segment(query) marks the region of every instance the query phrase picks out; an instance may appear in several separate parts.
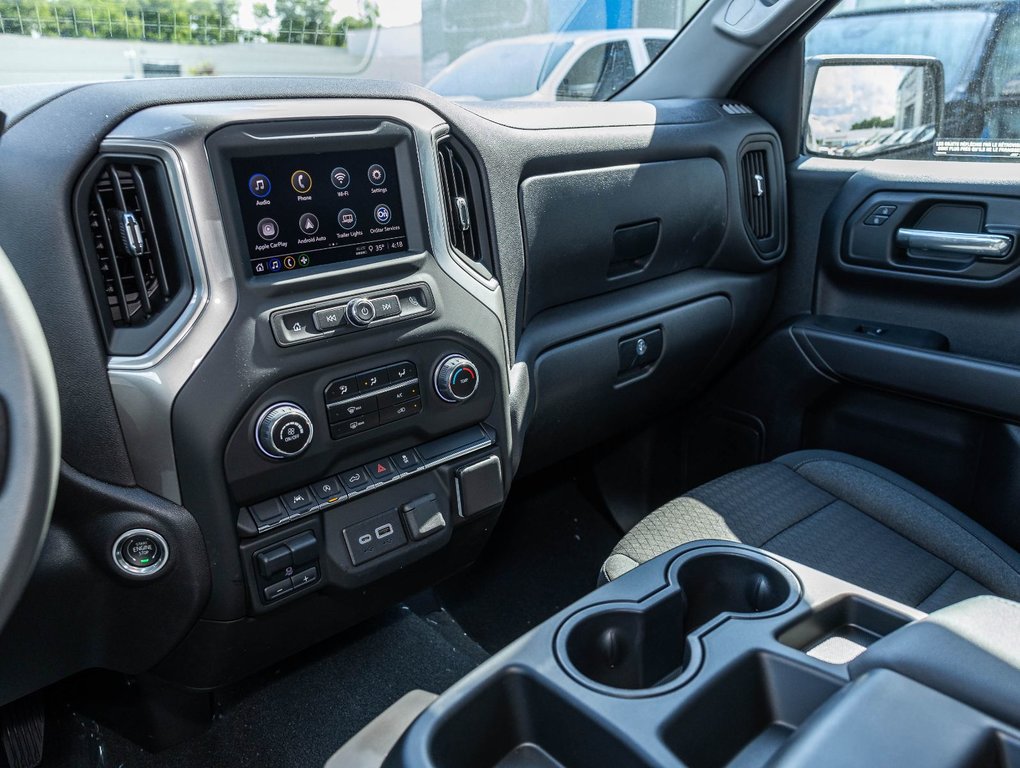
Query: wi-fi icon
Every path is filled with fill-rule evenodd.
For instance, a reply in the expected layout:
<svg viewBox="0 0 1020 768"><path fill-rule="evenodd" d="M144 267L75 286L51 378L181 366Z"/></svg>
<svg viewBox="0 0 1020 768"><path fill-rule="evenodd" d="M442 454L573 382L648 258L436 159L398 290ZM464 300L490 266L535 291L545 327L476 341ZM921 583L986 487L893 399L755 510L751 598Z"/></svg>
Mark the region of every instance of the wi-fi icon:
<svg viewBox="0 0 1020 768"><path fill-rule="evenodd" d="M344 189L348 186L350 177L348 171L342 167L337 167L332 170L331 175L331 179L334 186L338 189Z"/></svg>

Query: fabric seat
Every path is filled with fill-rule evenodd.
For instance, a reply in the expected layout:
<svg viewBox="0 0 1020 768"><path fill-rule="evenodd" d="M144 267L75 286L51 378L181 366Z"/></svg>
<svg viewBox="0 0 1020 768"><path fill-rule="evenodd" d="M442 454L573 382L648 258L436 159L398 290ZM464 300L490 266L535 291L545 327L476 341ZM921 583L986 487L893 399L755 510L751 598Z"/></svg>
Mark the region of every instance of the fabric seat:
<svg viewBox="0 0 1020 768"><path fill-rule="evenodd" d="M697 488L651 513L622 538L602 567L601 579L612 580L645 561L682 544L701 539L722 539L742 542L773 552L927 612L977 595L992 594L1020 601L1020 554L959 511L912 482L880 466L848 455L829 451L802 451L759 465L734 472Z"/></svg>

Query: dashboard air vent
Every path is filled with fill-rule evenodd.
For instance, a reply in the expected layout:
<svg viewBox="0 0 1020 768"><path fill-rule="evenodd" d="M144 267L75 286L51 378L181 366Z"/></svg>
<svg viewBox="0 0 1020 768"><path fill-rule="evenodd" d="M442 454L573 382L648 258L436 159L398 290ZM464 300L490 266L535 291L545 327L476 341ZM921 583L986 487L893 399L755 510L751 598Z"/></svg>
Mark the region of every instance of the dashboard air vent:
<svg viewBox="0 0 1020 768"><path fill-rule="evenodd" d="M756 239L762 240L771 236L773 228L770 200L771 185L769 179L767 156L764 149L753 149L744 153L742 160L742 170L744 182L744 206L748 224Z"/></svg>
<svg viewBox="0 0 1020 768"><path fill-rule="evenodd" d="M165 167L155 158L103 156L87 171L78 193L78 218L89 275L110 352L119 355L138 355L150 348L180 314L189 297L191 283Z"/></svg>
<svg viewBox="0 0 1020 768"><path fill-rule="evenodd" d="M481 181L477 167L464 147L454 138L448 136L440 139L437 145L443 190L443 200L451 246L473 266L487 276L491 276L492 262L487 226L481 196Z"/></svg>
<svg viewBox="0 0 1020 768"><path fill-rule="evenodd" d="M754 114L750 108L743 104L731 102L721 104L721 108L724 113L730 115L750 115Z"/></svg>
<svg viewBox="0 0 1020 768"><path fill-rule="evenodd" d="M775 162L780 153L772 137L761 136L752 138L744 143L739 154L739 181L742 207L746 229L760 257L767 259L780 255L785 246L785 182L782 166Z"/></svg>

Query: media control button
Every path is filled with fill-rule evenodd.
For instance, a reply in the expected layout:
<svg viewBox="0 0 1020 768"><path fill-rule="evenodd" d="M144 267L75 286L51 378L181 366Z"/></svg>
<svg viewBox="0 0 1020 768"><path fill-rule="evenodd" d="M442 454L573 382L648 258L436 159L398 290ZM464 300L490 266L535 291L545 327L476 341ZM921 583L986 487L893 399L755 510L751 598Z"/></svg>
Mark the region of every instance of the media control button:
<svg viewBox="0 0 1020 768"><path fill-rule="evenodd" d="M299 219L299 228L304 235L313 235L319 230L319 222L317 217L311 213L303 213Z"/></svg>
<svg viewBox="0 0 1020 768"><path fill-rule="evenodd" d="M374 210L374 219L381 225L385 225L391 222L392 214L390 208L384 204L379 204Z"/></svg>
<svg viewBox="0 0 1020 768"><path fill-rule="evenodd" d="M303 170L295 170L291 177L291 183L294 190L301 194L305 194L311 190L313 185L312 179L308 172Z"/></svg>
<svg viewBox="0 0 1020 768"><path fill-rule="evenodd" d="M357 392L357 377L351 377L335 380L328 385L325 391L325 398L327 402L332 402L354 396Z"/></svg>
<svg viewBox="0 0 1020 768"><path fill-rule="evenodd" d="M377 399L379 408L386 408L395 405L411 401L420 397L420 386L416 383L412 383L380 394Z"/></svg>
<svg viewBox="0 0 1020 768"><path fill-rule="evenodd" d="M359 326L365 326L376 318L376 312L374 304L371 301L361 298L350 300L347 306L346 311L348 320L353 324Z"/></svg>
<svg viewBox="0 0 1020 768"><path fill-rule="evenodd" d="M334 187L339 190L344 190L350 185L350 176L346 168L338 166L331 171L331 181Z"/></svg>
<svg viewBox="0 0 1020 768"><path fill-rule="evenodd" d="M372 477L376 480L384 480L394 475L396 471L394 467L393 463L389 458L377 460L369 463L366 467Z"/></svg>
<svg viewBox="0 0 1020 768"><path fill-rule="evenodd" d="M330 426L331 437L334 439L341 439L364 431L379 425L379 416L375 413L370 413L360 417L357 417L334 424Z"/></svg>
<svg viewBox="0 0 1020 768"><path fill-rule="evenodd" d="M251 194L257 198L265 198L271 193L271 183L269 179L265 174L259 173L255 173L250 178L248 184Z"/></svg>
<svg viewBox="0 0 1020 768"><path fill-rule="evenodd" d="M375 310L375 319L384 319L401 315L400 301L396 295L391 295L373 299L372 298L371 302Z"/></svg>
<svg viewBox="0 0 1020 768"><path fill-rule="evenodd" d="M320 331L325 331L334 329L344 324L345 320L345 316L344 307L340 306L315 311L313 314L313 321L316 328Z"/></svg>
<svg viewBox="0 0 1020 768"><path fill-rule="evenodd" d="M277 239L279 232L278 224L273 218L263 218L258 223L257 227L259 235L263 240L270 241ZM279 267L271 271L278 271Z"/></svg>
<svg viewBox="0 0 1020 768"><path fill-rule="evenodd" d="M375 186L379 186L385 183L386 177L385 169L380 164L373 164L368 169L368 178L371 184Z"/></svg>
<svg viewBox="0 0 1020 768"><path fill-rule="evenodd" d="M341 228L345 230L351 230L357 225L357 215L351 208L343 208L338 214L337 220Z"/></svg>
<svg viewBox="0 0 1020 768"><path fill-rule="evenodd" d="M355 418L365 414L375 412L378 408L375 396L341 403L332 403L327 406L329 422L332 424Z"/></svg>

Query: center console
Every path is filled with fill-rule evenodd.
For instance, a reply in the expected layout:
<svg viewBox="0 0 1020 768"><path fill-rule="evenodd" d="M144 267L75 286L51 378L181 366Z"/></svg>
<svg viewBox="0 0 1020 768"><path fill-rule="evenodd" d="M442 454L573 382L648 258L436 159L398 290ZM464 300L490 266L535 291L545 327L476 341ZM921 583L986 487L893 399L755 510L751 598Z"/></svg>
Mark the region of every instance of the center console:
<svg viewBox="0 0 1020 768"><path fill-rule="evenodd" d="M139 484L182 503L200 524L211 564L211 592L200 622L157 670L159 676L200 689L223 685L355 624L392 603L464 568L477 556L491 532L509 485L508 349L502 295L489 252L485 204L467 188L475 160L439 116L420 104L393 100L325 99L171 105L144 110L123 123L102 148L107 155L156 156L166 169L182 221L183 241L193 248L199 302L188 327L171 329L158 358L113 360L111 378Z"/></svg>
<svg viewBox="0 0 1020 768"><path fill-rule="evenodd" d="M977 598L928 617L802 565L735 543L703 541L687 545L646 563L562 611L488 661L432 703L403 734L385 761L386 768L405 766L545 768L555 766L692 766L926 765L951 767L1020 764L1020 724L1014 628L1020 625L1020 606L994 598Z"/></svg>

